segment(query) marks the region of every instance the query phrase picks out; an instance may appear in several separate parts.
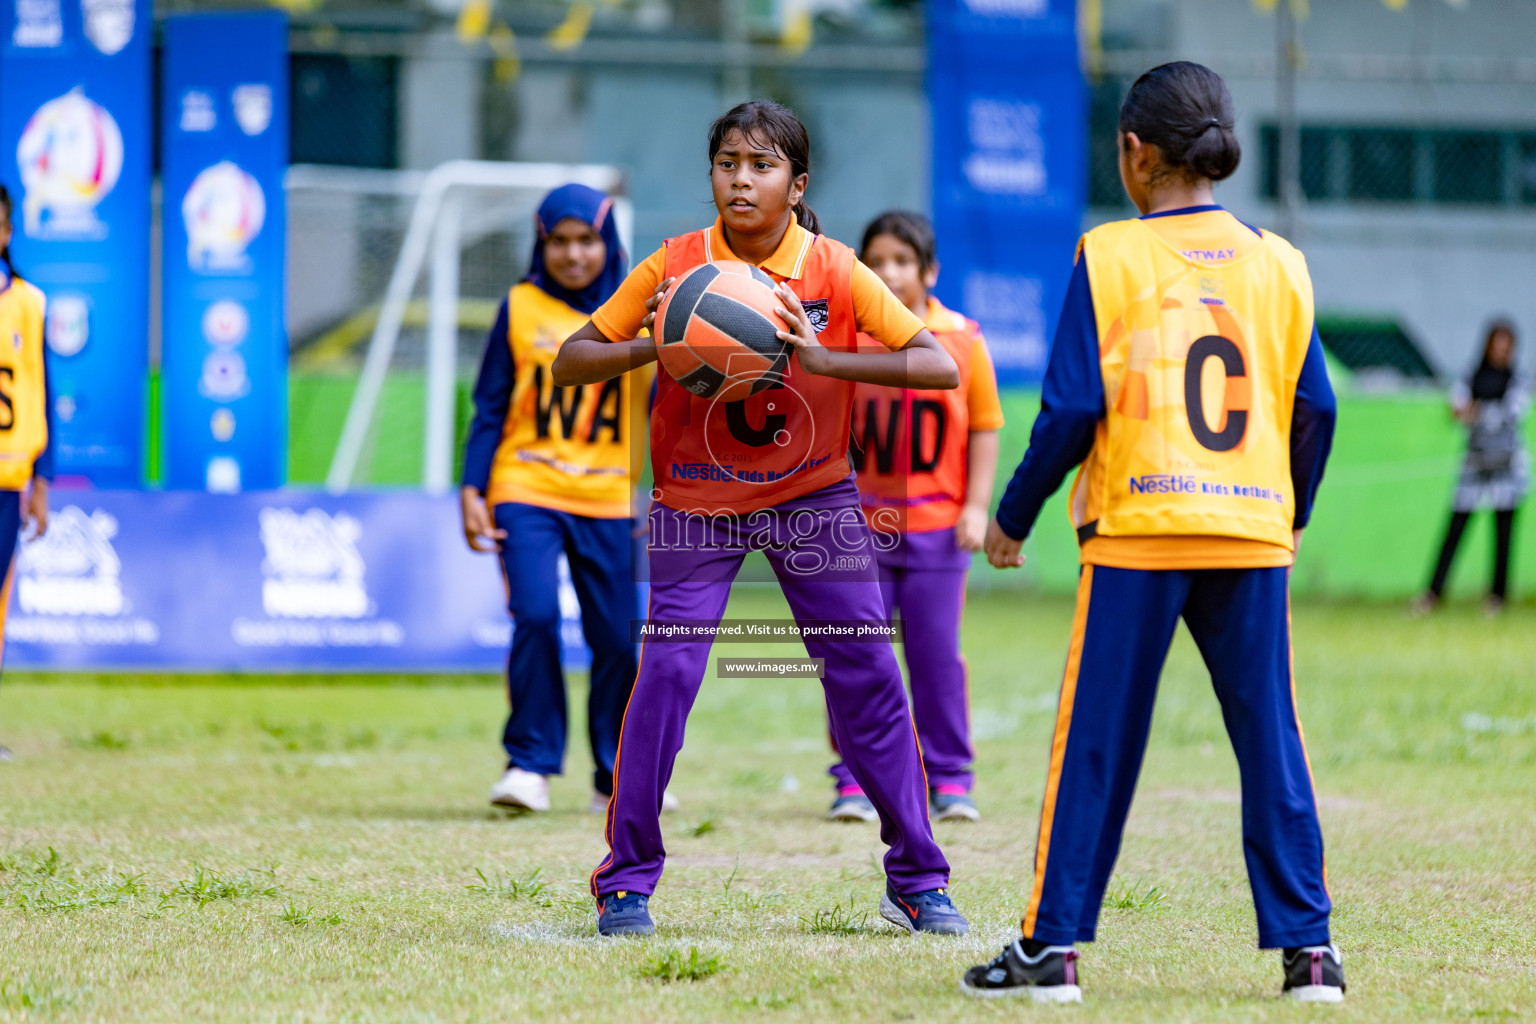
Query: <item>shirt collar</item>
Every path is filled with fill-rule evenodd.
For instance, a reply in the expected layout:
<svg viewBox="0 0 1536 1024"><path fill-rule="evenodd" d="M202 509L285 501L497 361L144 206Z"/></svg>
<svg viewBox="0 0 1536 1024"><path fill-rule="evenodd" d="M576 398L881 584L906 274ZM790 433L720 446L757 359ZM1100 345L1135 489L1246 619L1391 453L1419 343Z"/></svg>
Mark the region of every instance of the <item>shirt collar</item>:
<svg viewBox="0 0 1536 1024"><path fill-rule="evenodd" d="M927 310L925 317L925 326L933 333L958 331L964 329L964 320L962 316L944 306L934 297L929 295Z"/></svg>
<svg viewBox="0 0 1536 1024"><path fill-rule="evenodd" d="M1217 204L1206 204L1156 212L1143 215L1138 219L1144 220L1165 217L1188 215L1207 212L1224 211L1223 207Z"/></svg>
<svg viewBox="0 0 1536 1024"><path fill-rule="evenodd" d="M779 246L771 256L759 265L770 273L787 280L798 280L802 274L806 260L816 236L792 220ZM717 216L717 220L707 233L707 258L711 260L730 259L745 262L730 249L723 231L723 219Z"/></svg>
<svg viewBox="0 0 1536 1024"><path fill-rule="evenodd" d="M1218 204L1208 204L1163 211L1143 215L1137 219L1144 220L1166 217L1187 215L1211 212L1228 212ZM1256 235L1262 238L1264 234L1261 230L1246 222L1239 220L1239 223L1246 227Z"/></svg>

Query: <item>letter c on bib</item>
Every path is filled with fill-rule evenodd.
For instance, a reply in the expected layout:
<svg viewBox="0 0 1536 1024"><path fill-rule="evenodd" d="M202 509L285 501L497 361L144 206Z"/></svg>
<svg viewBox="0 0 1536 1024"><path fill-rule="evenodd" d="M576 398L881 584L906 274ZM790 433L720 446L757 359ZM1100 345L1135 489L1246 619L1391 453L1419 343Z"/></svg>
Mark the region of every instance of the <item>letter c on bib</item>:
<svg viewBox="0 0 1536 1024"><path fill-rule="evenodd" d="M1190 428L1196 441L1206 449L1217 452L1231 451L1241 443L1248 423L1249 388L1242 386L1247 384L1245 362L1241 351L1231 339L1217 335L1205 335L1191 343L1186 360L1184 379L1185 404ZM1211 429L1205 412L1202 384L1204 364L1211 357L1220 358L1227 380L1218 430Z"/></svg>

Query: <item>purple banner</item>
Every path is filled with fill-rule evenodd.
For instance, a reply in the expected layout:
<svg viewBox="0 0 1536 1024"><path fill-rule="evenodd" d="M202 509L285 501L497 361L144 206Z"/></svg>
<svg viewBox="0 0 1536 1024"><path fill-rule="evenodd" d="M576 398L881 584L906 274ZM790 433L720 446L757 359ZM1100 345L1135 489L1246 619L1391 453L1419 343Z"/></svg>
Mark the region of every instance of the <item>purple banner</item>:
<svg viewBox="0 0 1536 1024"><path fill-rule="evenodd" d="M470 552L463 542L456 499L401 493L335 496L297 491L255 492L239 495L55 490L49 531L43 538L19 546L6 629L6 668L151 668L196 671L502 671L512 629L497 560ZM562 562L561 604L567 665L587 665L577 603Z"/></svg>

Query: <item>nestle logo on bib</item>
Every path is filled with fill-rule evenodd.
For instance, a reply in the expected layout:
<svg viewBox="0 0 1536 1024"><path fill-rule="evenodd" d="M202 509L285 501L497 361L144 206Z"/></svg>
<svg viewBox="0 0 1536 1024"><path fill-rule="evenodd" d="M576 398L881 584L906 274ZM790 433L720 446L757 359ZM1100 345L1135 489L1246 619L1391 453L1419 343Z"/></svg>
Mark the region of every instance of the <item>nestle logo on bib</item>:
<svg viewBox="0 0 1536 1024"><path fill-rule="evenodd" d="M1137 477L1130 477L1130 494L1192 494L1197 492L1197 485L1194 475L1150 474Z"/></svg>

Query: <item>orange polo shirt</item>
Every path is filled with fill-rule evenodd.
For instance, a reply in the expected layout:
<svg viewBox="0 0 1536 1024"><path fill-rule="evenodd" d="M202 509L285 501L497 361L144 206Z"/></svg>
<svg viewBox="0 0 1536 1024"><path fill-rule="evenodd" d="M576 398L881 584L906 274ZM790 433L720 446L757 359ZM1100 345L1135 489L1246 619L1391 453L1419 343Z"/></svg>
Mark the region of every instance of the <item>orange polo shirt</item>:
<svg viewBox="0 0 1536 1024"><path fill-rule="evenodd" d="M925 327L925 323L902 304L867 266L855 261L851 281L851 296L858 329L893 351L901 348ZM623 341L638 337L646 311L645 304L665 278L665 247L661 247L634 268L612 297L592 315L592 322L610 341ZM776 251L759 266L780 281L797 278L812 234L798 224L792 222ZM726 241L720 217L708 231L712 259L750 262L734 254Z"/></svg>

